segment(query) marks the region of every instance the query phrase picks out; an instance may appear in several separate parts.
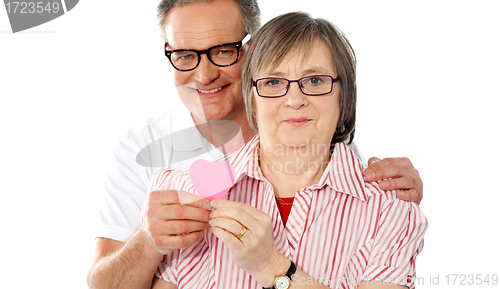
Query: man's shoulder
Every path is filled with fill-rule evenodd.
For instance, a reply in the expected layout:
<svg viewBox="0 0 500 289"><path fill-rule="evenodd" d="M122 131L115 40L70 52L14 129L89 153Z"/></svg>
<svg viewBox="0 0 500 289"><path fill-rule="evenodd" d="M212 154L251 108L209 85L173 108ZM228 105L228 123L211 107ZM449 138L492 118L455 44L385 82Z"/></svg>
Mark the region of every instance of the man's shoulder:
<svg viewBox="0 0 500 289"><path fill-rule="evenodd" d="M185 109L170 109L158 115L152 116L144 122L135 126L131 127L128 134L137 136L146 134L149 135L152 133L156 134L160 134L159 137L166 135L173 132L179 127L184 126L184 123L192 121L189 111Z"/></svg>
<svg viewBox="0 0 500 289"><path fill-rule="evenodd" d="M152 116L146 121L133 126L129 128L125 138L141 146L147 145L155 140L162 138L171 134L174 132L183 130L187 127L194 127L194 123L188 110L184 108L177 108L173 109L170 109L158 115Z"/></svg>

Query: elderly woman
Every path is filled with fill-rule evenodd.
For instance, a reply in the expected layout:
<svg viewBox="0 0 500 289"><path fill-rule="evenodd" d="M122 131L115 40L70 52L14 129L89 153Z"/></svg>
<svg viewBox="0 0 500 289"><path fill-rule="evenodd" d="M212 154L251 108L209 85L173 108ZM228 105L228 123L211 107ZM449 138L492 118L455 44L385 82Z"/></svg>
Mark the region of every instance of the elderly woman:
<svg viewBox="0 0 500 289"><path fill-rule="evenodd" d="M364 181L362 173L364 166L348 146L354 137L356 93L354 52L346 38L334 25L323 19L313 19L305 13L290 13L275 18L261 28L254 37L246 56L242 80L249 122L259 134L229 159L235 170L235 183L225 198L212 201L211 227L197 243L165 256L158 269L153 288L329 288L414 287L415 259L422 248L427 222L417 205L399 200L393 192L384 192L374 183ZM187 172L167 170L158 172L153 179L151 190L174 189L196 193Z"/></svg>

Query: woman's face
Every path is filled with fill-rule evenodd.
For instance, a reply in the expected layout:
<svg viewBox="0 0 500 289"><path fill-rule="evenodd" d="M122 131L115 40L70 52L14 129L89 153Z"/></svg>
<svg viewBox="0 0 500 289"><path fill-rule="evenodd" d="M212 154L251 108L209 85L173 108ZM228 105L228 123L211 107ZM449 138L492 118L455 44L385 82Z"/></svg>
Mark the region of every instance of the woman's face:
<svg viewBox="0 0 500 289"><path fill-rule="evenodd" d="M312 96L304 95L299 88L297 83L291 83L286 96L275 98L264 98L259 96L253 87L255 102L255 116L261 138L261 145L275 145L291 148L307 147L318 145L329 147L333 135L336 129L340 113L340 87L336 82L331 93L319 96ZM336 79L337 75L331 55L322 41L316 40L306 59L302 58L301 53L292 51L277 68L273 70L269 67L258 73L254 79L269 77L279 77L293 80L312 75L329 75Z"/></svg>

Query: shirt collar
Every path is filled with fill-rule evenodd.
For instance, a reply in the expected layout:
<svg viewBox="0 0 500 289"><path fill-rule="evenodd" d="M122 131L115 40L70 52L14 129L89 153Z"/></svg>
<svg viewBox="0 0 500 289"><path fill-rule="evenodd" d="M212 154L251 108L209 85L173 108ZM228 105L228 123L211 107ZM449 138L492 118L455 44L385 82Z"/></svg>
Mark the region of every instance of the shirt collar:
<svg viewBox="0 0 500 289"><path fill-rule="evenodd" d="M346 194L350 195L363 201L367 201L373 193L372 190L368 190L365 186L365 181L362 172L366 166L359 160L353 151L343 142L335 145L330 161L317 184L310 186L310 189L315 190L319 189L327 185L334 190ZM258 135L251 139L245 146L231 157L230 161L235 170L235 180L237 182L246 175L258 180L265 180L259 165L259 149L260 139Z"/></svg>
<svg viewBox="0 0 500 289"><path fill-rule="evenodd" d="M248 176L258 180L263 180L265 179L261 171L259 164L259 150L260 138L258 134L252 138L243 148L238 151L231 157L230 161L233 166L235 170L235 179L237 183L240 180L245 176Z"/></svg>
<svg viewBox="0 0 500 289"><path fill-rule="evenodd" d="M363 173L365 166L357 157L353 151L343 142L339 143L336 143L330 161L323 174L319 182L316 186L320 188L327 185L336 191L350 195L366 202L373 193L371 190L366 189Z"/></svg>

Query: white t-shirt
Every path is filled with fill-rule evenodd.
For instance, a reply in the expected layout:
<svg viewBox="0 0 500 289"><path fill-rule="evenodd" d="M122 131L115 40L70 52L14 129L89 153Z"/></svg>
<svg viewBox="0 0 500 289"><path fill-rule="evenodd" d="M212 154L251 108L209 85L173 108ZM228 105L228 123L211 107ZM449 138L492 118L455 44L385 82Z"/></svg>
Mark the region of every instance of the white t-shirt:
<svg viewBox="0 0 500 289"><path fill-rule="evenodd" d="M197 129L189 111L184 107L175 110L171 110L155 118L150 118L144 127L130 129L126 137L120 141L119 145L115 152L114 157L105 184L105 196L100 206L100 223L96 236L112 239L124 242L139 228L141 220L141 213L153 174L160 169L175 169L188 170L191 164L198 159L204 159L211 161L222 156L222 152L205 139ZM357 147L353 142L350 147L360 159L364 161Z"/></svg>
<svg viewBox="0 0 500 289"><path fill-rule="evenodd" d="M124 242L139 228L141 212L153 174L160 169L176 169L187 170L196 159L205 159L210 161L224 154L205 139L197 129L188 110L183 107L175 110L171 110L157 117L149 119L144 127L130 129L126 137L121 140L114 154L105 185L105 195L100 206L100 223L96 237L108 238Z"/></svg>

